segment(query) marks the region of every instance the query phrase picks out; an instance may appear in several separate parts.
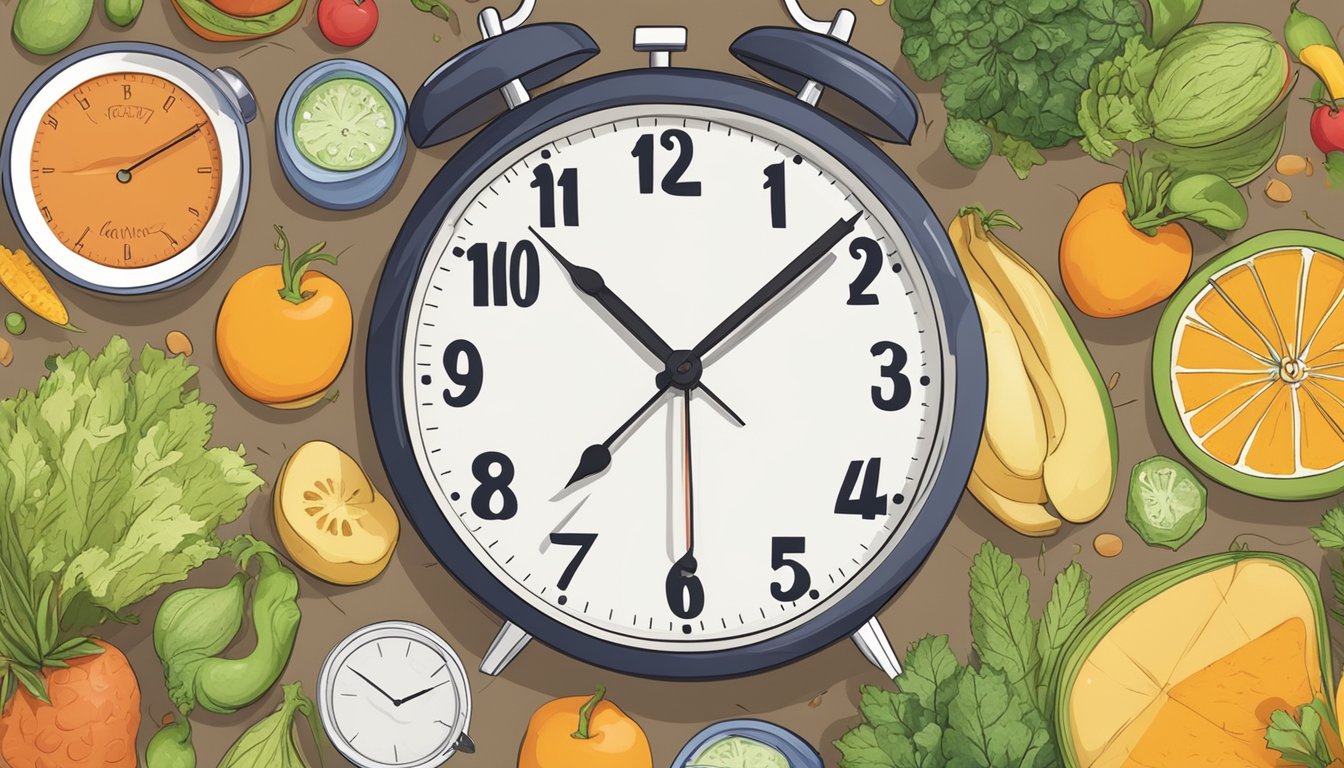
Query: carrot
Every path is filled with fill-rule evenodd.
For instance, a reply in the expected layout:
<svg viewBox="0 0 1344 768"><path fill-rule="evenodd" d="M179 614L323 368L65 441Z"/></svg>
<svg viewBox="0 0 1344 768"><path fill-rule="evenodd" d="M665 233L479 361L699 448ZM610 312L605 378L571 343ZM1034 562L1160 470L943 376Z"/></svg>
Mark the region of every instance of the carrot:
<svg viewBox="0 0 1344 768"><path fill-rule="evenodd" d="M1193 251L1191 239L1181 224L1174 222L1158 225L1152 235L1133 227L1128 213L1124 186L1120 183L1108 183L1096 187L1083 196L1065 229L1060 246L1060 271L1066 290L1078 309L1093 317L1110 318L1132 314L1166 300L1184 280L1191 266Z"/></svg>
<svg viewBox="0 0 1344 768"><path fill-rule="evenodd" d="M70 659L66 668L47 668L43 676L47 701L42 701L26 685L18 686L0 718L0 758L12 768L136 768L136 735L141 719L139 686L128 660L118 649L100 640L94 640L101 652Z"/></svg>
<svg viewBox="0 0 1344 768"><path fill-rule="evenodd" d="M348 297L336 281L308 267L317 260L336 265L337 257L321 252L327 243L318 243L291 260L288 240L279 226L277 248L283 252L282 264L257 268L238 279L226 295L217 319L216 344L220 362L230 381L247 397L275 408L301 408L318 402L339 374L349 351L352 335L352 311Z"/></svg>

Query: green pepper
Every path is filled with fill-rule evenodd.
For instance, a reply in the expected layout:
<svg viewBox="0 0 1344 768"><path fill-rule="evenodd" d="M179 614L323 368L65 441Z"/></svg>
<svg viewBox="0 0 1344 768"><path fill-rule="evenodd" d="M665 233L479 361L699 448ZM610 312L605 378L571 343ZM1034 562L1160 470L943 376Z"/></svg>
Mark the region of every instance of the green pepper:
<svg viewBox="0 0 1344 768"><path fill-rule="evenodd" d="M257 638L256 648L248 655L240 659L209 658L200 663L195 676L195 695L200 707L217 714L230 714L255 702L267 693L280 677L292 653L301 617L298 601L298 580L292 571L281 562L275 550L263 542L244 535L239 538L239 564L244 570L254 557L260 564L252 595L251 615Z"/></svg>
<svg viewBox="0 0 1344 768"><path fill-rule="evenodd" d="M190 714L197 702L196 679L201 664L222 652L237 635L242 624L247 576L246 571L237 573L226 585L215 588L196 588L179 590L164 601L155 620L153 636L155 649L164 667L166 684L170 698L182 714Z"/></svg>

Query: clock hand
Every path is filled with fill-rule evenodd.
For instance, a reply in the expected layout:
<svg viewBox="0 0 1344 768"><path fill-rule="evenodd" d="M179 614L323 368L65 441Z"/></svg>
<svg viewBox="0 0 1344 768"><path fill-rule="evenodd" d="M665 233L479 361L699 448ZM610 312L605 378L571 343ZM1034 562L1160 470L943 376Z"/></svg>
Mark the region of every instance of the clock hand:
<svg viewBox="0 0 1344 768"><path fill-rule="evenodd" d="M580 481L603 471L610 465L612 458L610 448L627 430L643 417L648 410L670 389L670 383L660 388L630 417L613 432L603 443L591 445L583 450L579 464L565 488L567 489Z"/></svg>
<svg viewBox="0 0 1344 768"><path fill-rule="evenodd" d="M561 255L544 237L530 226L529 231L560 264L580 291L594 298L603 309L635 338L638 342L661 362L666 361L674 350L652 328L606 285L601 275L595 270L574 264Z"/></svg>
<svg viewBox="0 0 1344 768"><path fill-rule="evenodd" d="M118 170L116 176L118 181L122 183L129 183L132 178L132 172L149 161L199 133L204 126L203 122L195 125L190 129L169 142L153 151L129 167Z"/></svg>
<svg viewBox="0 0 1344 768"><path fill-rule="evenodd" d="M863 214L861 212L848 219L840 219L758 291L713 330L692 350L692 354L702 358L755 315L811 268L855 229L856 224Z"/></svg>
<svg viewBox="0 0 1344 768"><path fill-rule="evenodd" d="M392 697L388 694L375 683L357 670L352 667L349 670L396 706L398 707L397 700Z"/></svg>
<svg viewBox="0 0 1344 768"><path fill-rule="evenodd" d="M427 694L453 681L450 678L435 685L411 695L400 699L393 700L393 705L399 707L402 705Z"/></svg>
<svg viewBox="0 0 1344 768"><path fill-rule="evenodd" d="M650 326L607 286L600 273L593 269L576 265L567 259L539 233L529 226L530 233L552 254L565 270L580 291L596 299L601 307L624 328L647 350L665 364L674 351ZM712 401L740 426L746 426L741 417L710 389L702 383L698 386ZM593 472L601 471L605 465Z"/></svg>
<svg viewBox="0 0 1344 768"><path fill-rule="evenodd" d="M684 404L682 418L682 471L684 502L684 518L686 545L686 551L673 565L667 579L669 594L673 593L673 584L680 584L696 573L698 566L694 553L694 506L693 467L691 443L690 390L683 389ZM676 587L676 592L680 593L680 587Z"/></svg>

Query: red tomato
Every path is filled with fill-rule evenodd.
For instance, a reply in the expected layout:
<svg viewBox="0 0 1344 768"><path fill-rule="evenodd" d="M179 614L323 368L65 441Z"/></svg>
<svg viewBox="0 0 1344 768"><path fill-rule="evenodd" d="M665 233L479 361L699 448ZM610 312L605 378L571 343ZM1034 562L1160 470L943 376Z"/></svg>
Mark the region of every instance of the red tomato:
<svg viewBox="0 0 1344 768"><path fill-rule="evenodd" d="M1344 112L1327 105L1322 105L1317 108L1312 116L1310 124L1310 131L1314 142L1321 151L1327 154L1338 151L1344 151Z"/></svg>
<svg viewBox="0 0 1344 768"><path fill-rule="evenodd" d="M358 46L368 40L375 30L378 22L378 9L374 0L320 0L317 11L319 27L323 35L332 43L339 46L350 47Z"/></svg>

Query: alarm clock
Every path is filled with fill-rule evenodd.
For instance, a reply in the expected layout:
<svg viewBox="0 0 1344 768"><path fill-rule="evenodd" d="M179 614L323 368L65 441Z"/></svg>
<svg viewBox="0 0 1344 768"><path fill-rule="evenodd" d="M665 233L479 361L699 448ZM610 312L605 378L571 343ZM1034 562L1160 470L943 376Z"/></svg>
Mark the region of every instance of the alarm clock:
<svg viewBox="0 0 1344 768"><path fill-rule="evenodd" d="M52 65L26 89L10 119L3 138L4 194L13 219L32 254L65 279L87 289L112 294L142 294L180 286L202 273L223 251L239 227L247 197L250 168L246 123L256 116L256 103L243 77L229 67L212 70L171 49L143 43L113 43L86 48Z"/></svg>
<svg viewBox="0 0 1344 768"><path fill-rule="evenodd" d="M472 753L476 747L467 733L471 707L469 686L464 668L455 652L443 639L425 627L410 622L390 621L361 628L337 644L322 664L318 685L318 712L325 733L344 758L359 768L428 768L439 765L457 753Z"/></svg>
<svg viewBox="0 0 1344 768"><path fill-rule="evenodd" d="M451 158L422 194L392 246L372 311L366 382L376 439L395 494L422 538L452 575L506 621L480 668L495 675L533 638L589 663L626 673L669 680L744 675L788 663L847 636L890 677L900 665L875 615L927 558L964 490L980 436L986 390L984 348L972 296L943 228L911 180L871 140L906 143L918 125L918 101L891 71L846 44L855 18L848 10L825 24L792 9L803 28L754 28L732 43L733 55L787 91L736 76L671 65L687 45L686 29L636 28L635 49L650 53L650 68L604 75L533 93L599 53L595 42L574 24L524 24L531 2L506 21L490 8L480 15L485 39L445 63L418 89L408 113L409 135L423 148L487 125Z"/></svg>

